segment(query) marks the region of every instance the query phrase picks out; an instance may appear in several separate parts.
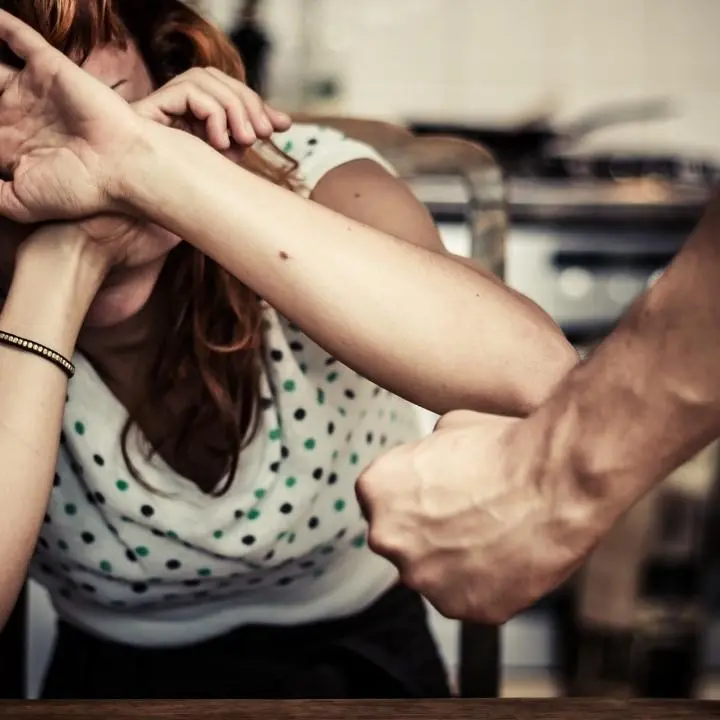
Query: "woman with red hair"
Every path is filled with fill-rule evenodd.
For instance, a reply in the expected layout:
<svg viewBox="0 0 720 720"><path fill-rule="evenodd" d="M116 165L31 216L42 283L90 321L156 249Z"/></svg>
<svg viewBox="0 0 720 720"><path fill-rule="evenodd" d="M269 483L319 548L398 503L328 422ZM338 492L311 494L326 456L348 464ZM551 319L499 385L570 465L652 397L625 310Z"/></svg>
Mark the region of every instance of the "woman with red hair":
<svg viewBox="0 0 720 720"><path fill-rule="evenodd" d="M426 212L374 151L325 128L291 125L242 84L242 64L222 34L176 0L0 0L0 89L0 279L6 298L0 316L0 455L2 463L0 618L6 619L27 570L48 589L59 616L58 636L43 695L66 698L443 696L449 690L414 581L371 552L353 486L361 469L390 447L419 437L413 402L441 414L459 406L522 416L543 399L576 358L560 332L539 309L498 282L446 253Z"/></svg>

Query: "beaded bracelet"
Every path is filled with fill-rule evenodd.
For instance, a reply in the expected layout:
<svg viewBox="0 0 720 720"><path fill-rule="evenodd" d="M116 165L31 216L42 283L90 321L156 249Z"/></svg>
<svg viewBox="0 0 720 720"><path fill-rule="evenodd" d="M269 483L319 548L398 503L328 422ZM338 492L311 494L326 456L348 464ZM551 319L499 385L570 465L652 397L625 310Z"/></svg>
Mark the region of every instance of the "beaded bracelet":
<svg viewBox="0 0 720 720"><path fill-rule="evenodd" d="M62 355L43 345L33 341L0 330L0 344L6 346L13 347L19 350L31 353L43 358L53 363L65 373L69 379L75 375L75 368L73 364Z"/></svg>

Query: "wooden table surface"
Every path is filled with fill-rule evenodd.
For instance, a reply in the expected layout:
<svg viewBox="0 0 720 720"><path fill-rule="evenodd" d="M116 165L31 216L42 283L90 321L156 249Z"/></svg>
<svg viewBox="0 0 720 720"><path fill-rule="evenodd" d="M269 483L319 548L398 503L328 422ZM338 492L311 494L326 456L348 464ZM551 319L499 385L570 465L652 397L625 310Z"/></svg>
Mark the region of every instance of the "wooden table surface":
<svg viewBox="0 0 720 720"><path fill-rule="evenodd" d="M414 702L409 700L393 701L247 701L79 702L0 702L0 717L45 720L100 718L104 720L258 720L265 717L274 720L382 720L396 718L403 720L547 720L581 719L588 720L707 720L720 717L720 703L685 701L635 701L576 699L553 699L548 700L459 700Z"/></svg>

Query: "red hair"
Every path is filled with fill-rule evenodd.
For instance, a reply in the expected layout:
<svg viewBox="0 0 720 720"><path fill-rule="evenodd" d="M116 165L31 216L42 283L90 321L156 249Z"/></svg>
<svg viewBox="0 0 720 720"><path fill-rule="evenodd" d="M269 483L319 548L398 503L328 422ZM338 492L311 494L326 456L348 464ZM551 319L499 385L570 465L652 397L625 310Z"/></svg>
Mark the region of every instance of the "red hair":
<svg viewBox="0 0 720 720"><path fill-rule="evenodd" d="M261 309L256 295L212 260L185 243L171 252L159 281L171 292L169 316L150 375L150 384L140 405L131 409L121 439L124 458L133 477L143 482L128 456L128 438L133 425L143 426L143 419L160 415L164 429L162 436L153 439L147 455L166 452L177 458L181 468L199 446L214 459L213 465L222 470L190 479L205 493L221 494L229 488L237 469L240 452L254 438L260 405L259 388L261 333ZM129 38L134 40L158 87L192 67L213 66L243 81L245 76L242 60L224 34L179 0L0 0L0 6L39 31L53 46L81 64L96 47L112 43L125 47ZM275 183L289 187L295 164L273 147L281 163L275 164L252 151L246 153L243 166ZM179 388L190 401L179 412L170 406L170 393Z"/></svg>

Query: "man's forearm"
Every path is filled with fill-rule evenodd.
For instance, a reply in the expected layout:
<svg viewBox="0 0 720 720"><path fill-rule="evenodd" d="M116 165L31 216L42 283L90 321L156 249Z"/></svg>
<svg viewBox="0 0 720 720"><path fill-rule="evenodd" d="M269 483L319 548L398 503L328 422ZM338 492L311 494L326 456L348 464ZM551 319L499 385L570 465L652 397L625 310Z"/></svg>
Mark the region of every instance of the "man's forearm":
<svg viewBox="0 0 720 720"><path fill-rule="evenodd" d="M720 302L717 289L720 284L720 201L716 199L691 237L658 283L634 304L611 335L594 352L588 360L572 371L550 400L518 430L535 447L536 466L534 473L538 480L551 486L559 507L565 501L569 508L587 506L600 525L612 522L648 490L720 434Z"/></svg>

